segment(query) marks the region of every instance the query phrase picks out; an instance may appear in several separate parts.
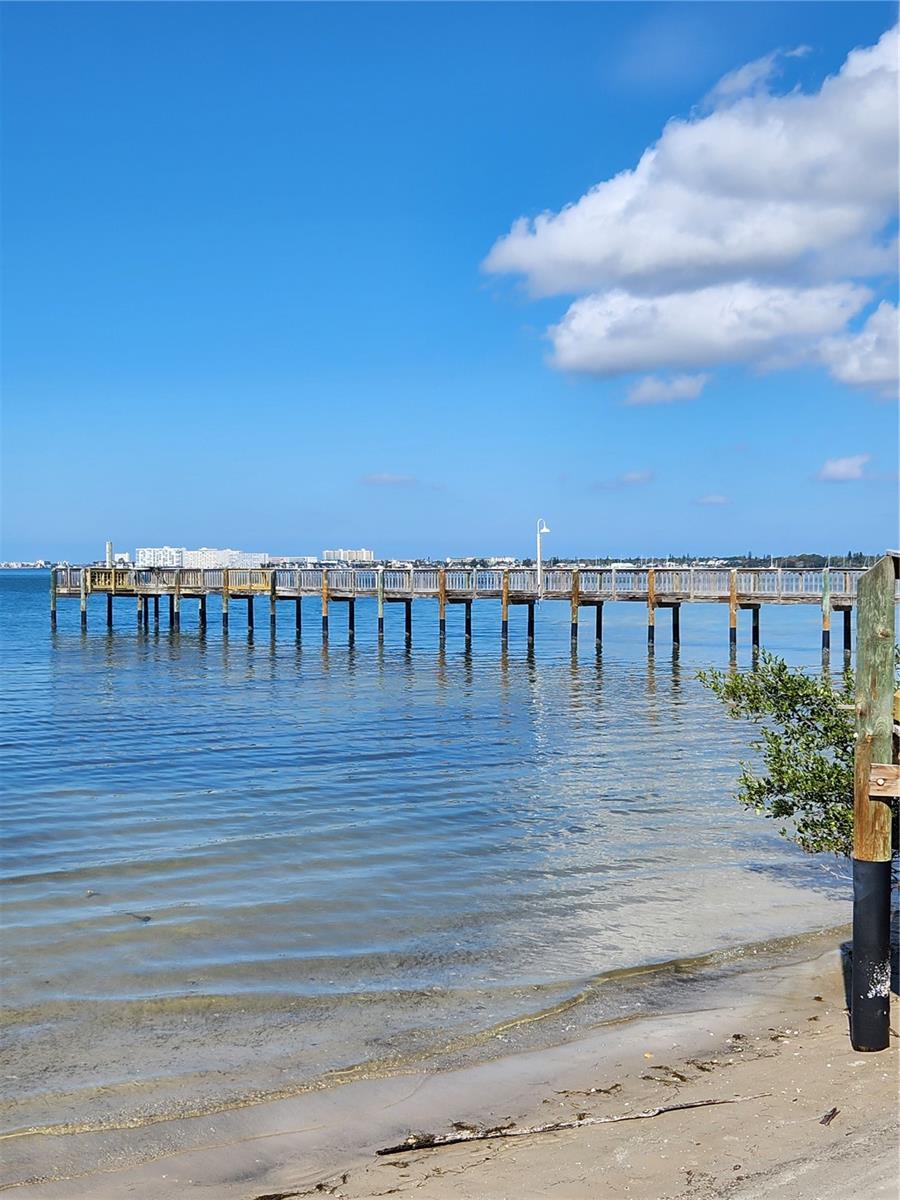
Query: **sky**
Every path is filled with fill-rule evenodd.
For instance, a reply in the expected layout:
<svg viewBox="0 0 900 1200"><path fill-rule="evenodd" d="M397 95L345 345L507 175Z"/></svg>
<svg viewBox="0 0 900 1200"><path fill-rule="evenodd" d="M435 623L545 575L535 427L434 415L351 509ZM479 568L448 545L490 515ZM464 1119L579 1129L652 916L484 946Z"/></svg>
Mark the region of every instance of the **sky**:
<svg viewBox="0 0 900 1200"><path fill-rule="evenodd" d="M3 6L2 557L86 559L141 545L229 546L278 554L316 554L328 546L372 547L380 557L530 554L538 517L550 524L544 554L570 556L877 551L897 544L897 7L888 3L673 4L7 4Z"/></svg>

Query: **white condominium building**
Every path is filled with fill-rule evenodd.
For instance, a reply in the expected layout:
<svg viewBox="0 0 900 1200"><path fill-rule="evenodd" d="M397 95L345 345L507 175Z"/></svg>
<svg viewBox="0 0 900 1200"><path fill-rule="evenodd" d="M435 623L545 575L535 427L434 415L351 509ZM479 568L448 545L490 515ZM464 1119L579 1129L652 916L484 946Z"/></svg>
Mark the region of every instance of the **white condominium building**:
<svg viewBox="0 0 900 1200"><path fill-rule="evenodd" d="M137 548L135 561L138 568L161 567L182 567L185 551L183 547L178 548L165 546L163 547L151 547Z"/></svg>
<svg viewBox="0 0 900 1200"><path fill-rule="evenodd" d="M223 549L204 547L193 550L183 548L167 547L145 548L136 549L136 567L168 567L196 569L237 568L258 568L268 564L268 555L263 552L246 552L228 548Z"/></svg>
<svg viewBox="0 0 900 1200"><path fill-rule="evenodd" d="M323 561L328 562L345 562L349 563L356 562L374 562L375 557L373 551L368 549L332 549L334 550L323 550Z"/></svg>

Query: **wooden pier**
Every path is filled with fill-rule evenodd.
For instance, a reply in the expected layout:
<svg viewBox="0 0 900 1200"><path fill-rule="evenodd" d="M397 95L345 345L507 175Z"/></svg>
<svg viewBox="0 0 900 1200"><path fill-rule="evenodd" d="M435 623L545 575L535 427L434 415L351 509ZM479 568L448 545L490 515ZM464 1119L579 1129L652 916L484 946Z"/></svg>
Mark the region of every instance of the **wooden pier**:
<svg viewBox="0 0 900 1200"><path fill-rule="evenodd" d="M346 604L349 641L356 636L355 600L368 597L377 601L377 635L383 641L385 604L404 604L406 641L413 642L413 601L435 601L440 639L445 638L447 605L464 606L466 644L472 643L472 603L483 600L500 601L500 637L507 642L510 606L527 607L527 644L535 644L535 606L541 601L567 601L571 609L571 640L577 644L580 608L595 609L595 645L602 647L604 604L620 602L642 603L646 608L648 646L654 646L658 611L670 610L672 643L677 648L681 637L680 605L713 602L728 606L729 648L736 651L739 610L751 611L751 644L757 650L760 644L760 610L764 604L813 604L821 609L822 650L829 650L832 612L843 614L843 652L849 653L851 645L851 615L862 570L806 570L782 568L724 569L651 567L636 569L577 567L532 568L344 567L245 569L213 569L57 566L51 570L50 597L51 622L55 628L59 600L79 600L82 628L86 628L90 595L106 596L106 623L112 628L114 600L132 599L138 627L160 626L160 600L167 602L169 628L178 629L183 602L197 602L200 628L206 627L208 596L220 596L222 626L227 632L231 605L246 603L248 628L253 629L257 600L267 601L270 629L275 632L278 604L293 604L295 634L302 635L302 599L309 596L320 600L322 639L328 640L330 610L334 604Z"/></svg>

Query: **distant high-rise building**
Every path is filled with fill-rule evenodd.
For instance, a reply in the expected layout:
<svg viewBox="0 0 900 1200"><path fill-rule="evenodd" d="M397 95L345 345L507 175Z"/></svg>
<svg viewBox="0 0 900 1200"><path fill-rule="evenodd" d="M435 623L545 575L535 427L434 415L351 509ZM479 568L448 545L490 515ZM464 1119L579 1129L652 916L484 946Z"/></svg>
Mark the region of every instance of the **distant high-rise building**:
<svg viewBox="0 0 900 1200"><path fill-rule="evenodd" d="M186 550L182 547L176 547L165 546L161 547L145 547L136 549L136 566L140 568L161 567L181 567L183 563L183 557Z"/></svg>
<svg viewBox="0 0 900 1200"><path fill-rule="evenodd" d="M190 550L183 547L164 547L140 547L136 551L136 566L141 567L189 568L198 569L240 568L257 568L267 565L268 555L263 552L247 552L229 548L222 549L205 547L194 550Z"/></svg>
<svg viewBox="0 0 900 1200"><path fill-rule="evenodd" d="M323 561L328 562L363 563L370 563L375 561L374 551L367 549L334 549L323 551Z"/></svg>

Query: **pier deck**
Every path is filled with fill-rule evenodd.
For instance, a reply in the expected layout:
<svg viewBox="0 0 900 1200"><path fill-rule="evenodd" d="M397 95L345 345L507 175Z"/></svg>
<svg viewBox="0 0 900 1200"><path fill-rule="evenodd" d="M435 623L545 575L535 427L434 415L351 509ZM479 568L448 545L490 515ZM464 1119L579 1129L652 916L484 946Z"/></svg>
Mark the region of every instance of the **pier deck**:
<svg viewBox="0 0 900 1200"><path fill-rule="evenodd" d="M471 604L480 599L500 600L502 637L507 638L509 605L527 605L529 643L534 639L534 605L541 600L569 601L573 641L578 637L578 609L592 606L596 611L596 642L602 642L602 607L608 602L638 602L647 606L648 643L654 642L657 609L671 609L673 642L680 641L680 606L685 603L723 603L729 606L729 641L736 645L738 609L751 609L753 646L759 646L759 611L763 604L817 604L822 610L822 648L829 648L832 610L844 614L844 648L850 649L850 618L862 570L765 568L731 569L650 567L621 569L585 567L515 568L363 567L326 566L313 568L216 569L59 566L51 569L51 620L55 623L58 598L79 598L83 626L87 623L87 598L98 593L107 597L107 622L111 625L113 597L134 597L138 623L147 623L151 600L158 623L160 597L169 599L169 626L178 626L182 600L197 599L201 625L206 624L206 601L209 596L221 597L223 626L227 628L230 602L247 601L248 622L252 628L255 598L268 596L270 621L274 629L278 602L295 601L297 632L301 629L301 599L316 596L321 602L323 636L327 637L329 602L346 602L351 639L355 629L355 599L377 599L379 635L383 635L384 603L405 603L407 639L412 637L412 601L436 600L441 636L445 631L446 604L463 604L466 608L466 638L471 640Z"/></svg>

